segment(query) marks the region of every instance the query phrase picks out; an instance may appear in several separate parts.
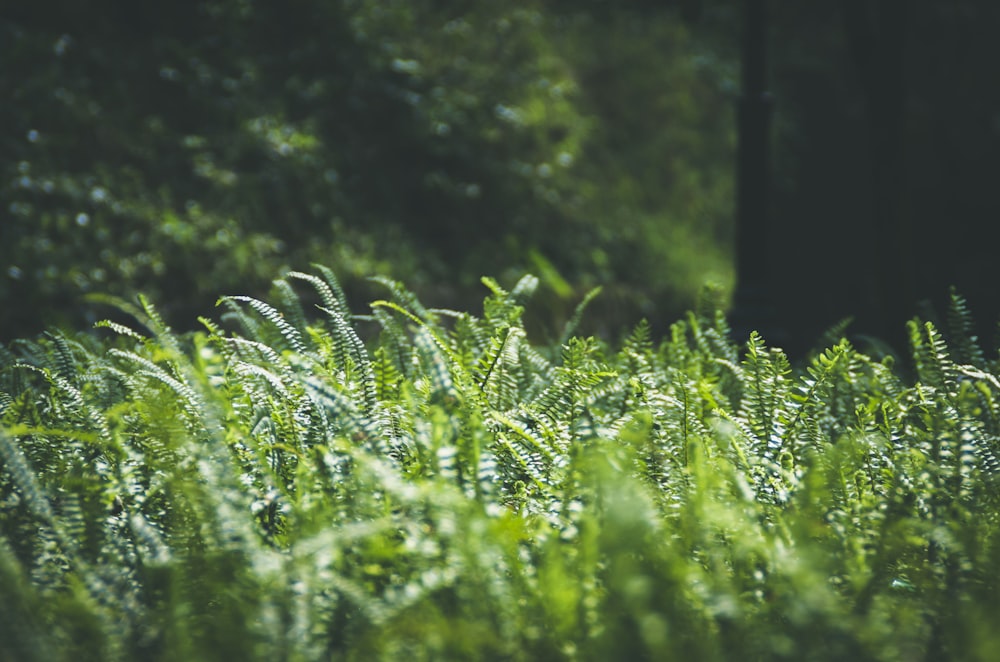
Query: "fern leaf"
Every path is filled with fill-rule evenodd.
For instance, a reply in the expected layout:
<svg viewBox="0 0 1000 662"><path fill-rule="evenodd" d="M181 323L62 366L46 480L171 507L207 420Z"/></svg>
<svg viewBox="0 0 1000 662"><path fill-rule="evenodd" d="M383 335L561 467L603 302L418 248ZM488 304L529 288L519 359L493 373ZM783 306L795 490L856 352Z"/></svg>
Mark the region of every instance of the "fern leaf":
<svg viewBox="0 0 1000 662"><path fill-rule="evenodd" d="M372 363L373 372L375 383L376 396L379 400L384 401L395 398L399 387L403 380L403 376L389 352L383 345L375 350Z"/></svg>
<svg viewBox="0 0 1000 662"><path fill-rule="evenodd" d="M328 288L332 292L337 303L333 305L326 306L338 310L347 318L349 315L348 301L339 281L333 271L327 267L321 264L313 263L311 266L319 272ZM324 304L328 300L324 297Z"/></svg>
<svg viewBox="0 0 1000 662"><path fill-rule="evenodd" d="M439 344L428 329L420 326L414 335L413 339L414 345L424 360L430 380L431 393L436 397L442 397L446 399L454 398L458 395L451 372L448 358L443 352Z"/></svg>
<svg viewBox="0 0 1000 662"><path fill-rule="evenodd" d="M324 308L336 311L344 317L348 317L350 313L342 297L343 293L335 291L328 282L314 275L295 271L287 273L286 277L301 280L310 284L316 291Z"/></svg>
<svg viewBox="0 0 1000 662"><path fill-rule="evenodd" d="M950 357L946 342L936 327L930 322L926 322L922 325L915 320L907 323L912 355L918 377L923 384L937 389L946 390L949 382L954 374L954 364Z"/></svg>
<svg viewBox="0 0 1000 662"><path fill-rule="evenodd" d="M292 327L301 332L306 331L307 323L305 313L303 309L301 300L286 279L279 279L272 282L277 293L280 305L286 319Z"/></svg>
<svg viewBox="0 0 1000 662"><path fill-rule="evenodd" d="M281 312L268 304L252 297L244 296L231 296L220 299L223 301L229 301L246 303L261 316L277 328L282 339L286 342L289 349L301 354L306 352L306 345L301 332L289 323ZM261 338L253 338L260 341L264 339Z"/></svg>
<svg viewBox="0 0 1000 662"><path fill-rule="evenodd" d="M512 406L518 391L516 372L518 366L519 346L524 334L522 328L510 327L501 335L493 338L490 346L478 362L477 370L480 390L485 394L492 407L502 410Z"/></svg>
<svg viewBox="0 0 1000 662"><path fill-rule="evenodd" d="M583 318L584 313L592 301L601 294L603 287L597 286L586 293L582 299L575 308L573 313L570 318L566 323L557 344L562 346L568 343L570 338L575 334Z"/></svg>
<svg viewBox="0 0 1000 662"><path fill-rule="evenodd" d="M386 277L377 276L369 279L387 288L392 295L393 301L409 312L411 312L424 323L436 324L436 316L422 305L417 296L405 288L404 284Z"/></svg>
<svg viewBox="0 0 1000 662"><path fill-rule="evenodd" d="M947 319L949 335L949 342L957 362L980 367L985 366L985 356L976 336L974 319L968 307L967 301L952 287L949 293L949 305Z"/></svg>

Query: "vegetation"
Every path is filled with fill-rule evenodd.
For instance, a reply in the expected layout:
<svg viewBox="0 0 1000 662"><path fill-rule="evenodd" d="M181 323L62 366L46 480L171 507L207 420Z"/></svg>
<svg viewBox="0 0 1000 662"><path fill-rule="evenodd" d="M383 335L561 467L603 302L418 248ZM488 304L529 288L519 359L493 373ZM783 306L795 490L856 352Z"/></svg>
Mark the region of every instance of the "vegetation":
<svg viewBox="0 0 1000 662"><path fill-rule="evenodd" d="M225 314L196 333L174 334L147 301L126 309L135 323L102 322L107 338L53 333L0 350L0 658L21 660L410 659L989 660L999 644L997 567L1000 562L1000 364L973 339L964 300L953 294L948 337L931 322L910 322L912 375L837 338L799 369L753 333L742 350L733 344L713 291L659 343L641 323L617 347L574 333L582 306L555 345L532 342L522 315L540 281L527 275L508 290L489 278L482 315L426 307L398 282L379 278L386 295L364 315L352 314L334 273L318 266L314 274L292 272L276 282L274 304L239 295L218 301Z"/></svg>
<svg viewBox="0 0 1000 662"><path fill-rule="evenodd" d="M628 9L607 21L582 10L556 10L534 0L492 3L309 0L273 7L237 0L187 0L141 7L124 0L105 0L83 7L73 0L60 0L0 12L0 38L6 45L0 83L14 102L0 108L6 159L0 165L0 207L7 215L0 227L0 301L12 302L0 323L0 341L33 335L53 325L86 326L105 314L85 305L81 297L96 291L129 298L141 291L159 302L162 316L178 328L209 312L219 292L267 296L272 276L316 262L335 265L348 292L368 298L365 277L377 274L403 281L440 305L467 308L478 304L478 278L483 272L512 277L529 270L541 277L554 320L571 312L574 298L600 284L607 290L601 305L636 322L642 314L666 324L692 303L706 278L731 286L732 59L719 57L671 10L639 15Z"/></svg>

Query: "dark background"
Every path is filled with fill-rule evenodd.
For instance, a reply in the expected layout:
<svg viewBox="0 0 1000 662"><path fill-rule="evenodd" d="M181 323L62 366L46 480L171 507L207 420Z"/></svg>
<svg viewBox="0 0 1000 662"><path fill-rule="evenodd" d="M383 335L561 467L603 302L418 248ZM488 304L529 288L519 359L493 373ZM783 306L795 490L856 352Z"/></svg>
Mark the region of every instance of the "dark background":
<svg viewBox="0 0 1000 662"><path fill-rule="evenodd" d="M264 295L283 270L324 262L339 273L357 305L378 290L363 277L384 273L409 284L432 306L474 307L483 294L477 278L489 274L510 285L524 270L539 274L544 284L532 311L541 336L552 337L585 291L603 285L585 330L614 336L646 316L660 332L695 302L704 281L717 281L727 302L739 288L736 237L758 236L752 256L767 268L759 300L739 311L740 321L796 352L806 351L828 326L853 315L852 333L901 345L905 320L922 309L943 311L950 285L966 296L989 344L1000 308L993 293L1000 145L999 8L989 0L768 3L766 83L771 104L766 209L736 229L737 118L744 2L325 2L253 3L234 0L145 4L104 0L27 3L0 13L0 341L33 334L54 323L81 329L107 312L82 298L89 293L149 294L175 327L190 329L223 293Z"/></svg>

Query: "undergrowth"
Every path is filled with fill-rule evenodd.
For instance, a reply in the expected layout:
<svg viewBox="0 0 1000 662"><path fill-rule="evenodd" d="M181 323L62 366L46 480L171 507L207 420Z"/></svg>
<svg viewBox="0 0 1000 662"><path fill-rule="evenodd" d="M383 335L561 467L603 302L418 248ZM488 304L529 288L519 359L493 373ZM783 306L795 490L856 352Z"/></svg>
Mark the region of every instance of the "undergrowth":
<svg viewBox="0 0 1000 662"><path fill-rule="evenodd" d="M399 283L382 279L387 295L363 315L353 315L332 271L318 266L315 274L291 273L277 283L278 302L224 296L220 320L202 320L204 332L179 335L167 328L148 301L127 309L137 324L101 323L107 336L53 334L0 349L0 659L9 660L717 660L987 660L1000 644L998 510L1000 482L1000 365L969 334L969 313L955 294L947 334L928 322L910 323L913 378L839 340L798 368L755 333L739 348L710 298L659 341L641 323L616 348L568 329L555 347L533 344L521 318L538 280L527 275L508 291L490 279L482 315L425 307Z"/></svg>

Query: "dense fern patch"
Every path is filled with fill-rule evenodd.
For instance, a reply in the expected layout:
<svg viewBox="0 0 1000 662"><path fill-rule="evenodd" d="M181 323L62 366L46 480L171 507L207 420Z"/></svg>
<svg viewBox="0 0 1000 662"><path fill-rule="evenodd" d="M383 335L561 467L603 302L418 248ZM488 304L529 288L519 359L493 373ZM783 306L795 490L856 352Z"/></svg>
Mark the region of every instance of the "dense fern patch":
<svg viewBox="0 0 1000 662"><path fill-rule="evenodd" d="M143 300L133 328L107 321L108 340L54 334L0 348L0 659L189 660L242 659L314 660L903 659L986 659L1000 643L996 570L1000 565L1000 366L970 338L964 301L954 295L948 342L932 322L911 323L913 379L839 340L798 369L755 333L741 349L710 302L675 325L660 342L640 323L617 348L568 332L556 347L534 345L521 324L524 305L539 281L527 275L509 292L490 279L482 315L425 307L399 283L382 280L388 297L354 316L331 270L318 268L315 274L291 273L278 283L276 304L236 295L219 300L224 314L200 333L177 336ZM299 296L308 292L320 315L307 314Z"/></svg>

